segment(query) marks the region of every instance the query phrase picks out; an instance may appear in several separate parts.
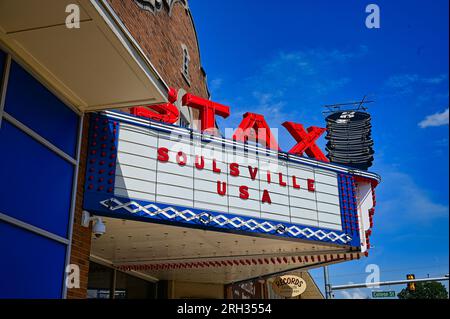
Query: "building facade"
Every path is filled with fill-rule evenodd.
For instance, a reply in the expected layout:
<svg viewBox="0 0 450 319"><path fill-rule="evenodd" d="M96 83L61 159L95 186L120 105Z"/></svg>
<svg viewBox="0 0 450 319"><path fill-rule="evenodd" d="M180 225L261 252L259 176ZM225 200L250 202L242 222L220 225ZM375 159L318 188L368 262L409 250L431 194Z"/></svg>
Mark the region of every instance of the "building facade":
<svg viewBox="0 0 450 319"><path fill-rule="evenodd" d="M210 101L206 73L202 66L199 45L192 14L186 0L44 0L24 6L13 0L2 0L0 4L0 184L0 245L3 252L0 272L5 275L0 283L0 298L268 298L274 296L268 284L276 276L290 272L298 272L309 284L304 296L322 297L307 273L308 269L365 257L368 250L375 204L374 189L380 180L377 175L237 141L202 133L207 118L201 104L225 115L228 107Z"/></svg>
<svg viewBox="0 0 450 319"><path fill-rule="evenodd" d="M198 40L192 16L187 3L183 1L119 1L109 0L109 4L119 22L123 24L142 51L151 61L167 87L176 88L179 98L185 92L191 92L198 96L208 99L209 95L206 78L206 74L200 62L200 52ZM74 228L74 232L79 240L74 240L72 244L72 253L71 262L80 266L81 271L82 285L79 289L71 289L68 293L68 298L86 298L87 294L89 273L89 263L91 252L91 230L81 226L81 218L83 209L82 204L86 171L86 161L81 166L81 172L78 187L78 197L80 201L76 209ZM197 128L198 112L182 105L180 101L176 102L180 112L180 118L177 124L184 127ZM85 133L82 147L83 155L86 160L88 144L88 135ZM119 109L127 113L131 113L131 107ZM84 130L88 133L89 125L86 120Z"/></svg>

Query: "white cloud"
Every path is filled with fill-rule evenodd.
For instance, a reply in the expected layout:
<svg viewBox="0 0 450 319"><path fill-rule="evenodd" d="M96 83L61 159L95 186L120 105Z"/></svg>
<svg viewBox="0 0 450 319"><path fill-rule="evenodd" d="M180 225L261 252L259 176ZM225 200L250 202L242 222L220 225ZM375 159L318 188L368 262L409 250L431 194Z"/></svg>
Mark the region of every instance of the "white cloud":
<svg viewBox="0 0 450 319"><path fill-rule="evenodd" d="M368 297L361 289L357 288L358 289L352 289L348 291L343 290L343 291L340 292L343 298L346 299L367 299ZM353 284L351 281L349 284Z"/></svg>
<svg viewBox="0 0 450 319"><path fill-rule="evenodd" d="M298 102L305 105L313 103L317 103L318 98L323 101L327 95L335 92L351 83L351 74L344 71L339 71L340 76L336 77L334 71L352 63L366 55L369 51L367 46L361 45L351 50L346 50L315 48L306 49L297 51L281 52L265 63L259 72L257 72L254 76L247 78L246 86L252 91L257 90L263 92L272 92L276 88L289 99L295 98ZM301 112L307 112L307 108L302 108ZM291 107L300 107L299 104Z"/></svg>
<svg viewBox="0 0 450 319"><path fill-rule="evenodd" d="M435 141L434 144L435 146L440 147L444 147L448 148L449 144L449 140L446 136L446 138L443 138Z"/></svg>
<svg viewBox="0 0 450 319"><path fill-rule="evenodd" d="M223 79L219 78L215 79L213 79L210 83L210 88L212 91L216 91L220 89L221 88L223 83Z"/></svg>
<svg viewBox="0 0 450 319"><path fill-rule="evenodd" d="M241 95L236 96L230 101L221 102L232 106L232 113L225 123L226 127L236 127L242 121L242 114L248 111L263 114L270 125L278 127L286 120L295 118L310 119L317 122L309 125L320 125L324 123L320 113L320 106L330 95L351 84L351 73L346 66L368 54L368 46L361 45L347 50L316 48L308 48L296 51L279 52L259 66L254 74L240 81L228 81L226 86L235 86L237 90L242 91ZM280 132L280 144L284 141L290 144L294 143L292 138L283 128ZM222 85L222 81L211 80L210 84L212 91L220 85ZM340 70L337 77L336 70Z"/></svg>
<svg viewBox="0 0 450 319"><path fill-rule="evenodd" d="M441 75L434 77L430 78L426 78L422 79L422 82L427 84L436 85L444 82L448 77L446 74L441 74Z"/></svg>
<svg viewBox="0 0 450 319"><path fill-rule="evenodd" d="M400 74L398 75L394 75L389 78L386 82L386 86L393 88L403 88L411 85L416 83L420 83L432 85L442 84L448 77L445 73L437 76L428 78L419 76L418 74Z"/></svg>
<svg viewBox="0 0 450 319"><path fill-rule="evenodd" d="M259 91L255 91L251 94L255 100L255 104L245 106L245 108L235 108L232 114L227 120L227 125L222 127L225 137L230 138L237 127L242 120L242 115L247 112L250 112L264 115L266 121L270 127L277 140L280 140L278 135L280 131L278 128L282 122L294 117L294 113L285 108L286 103L282 100L283 96L281 93L264 93ZM283 135L285 130L281 130Z"/></svg>
<svg viewBox="0 0 450 319"><path fill-rule="evenodd" d="M414 93L417 85L422 85L420 92L424 90L423 86L433 87L445 82L448 78L448 74L442 74L432 77L424 77L417 74L399 74L390 76L385 83L385 87L395 91L396 95L400 94L405 95Z"/></svg>
<svg viewBox="0 0 450 319"><path fill-rule="evenodd" d="M322 85L322 83L312 83L311 85L317 94L327 94L328 92L336 90L345 87L348 83L352 82L350 78L345 77L335 80L329 79L326 85Z"/></svg>
<svg viewBox="0 0 450 319"><path fill-rule="evenodd" d="M256 113L263 114L265 118L269 125L278 126L287 119L291 118L292 116L288 110L284 111L285 102L279 99L282 97L275 94L257 92L257 91L252 93L257 100L257 104L252 108Z"/></svg>
<svg viewBox="0 0 450 319"><path fill-rule="evenodd" d="M410 175L399 171L395 169L380 170L380 173L383 179L382 183L377 190L378 205L377 206L378 218L379 227L394 229L403 226L405 221L416 223L427 223L438 218L448 217L449 213L449 206L435 201L425 189L417 184Z"/></svg>
<svg viewBox="0 0 450 319"><path fill-rule="evenodd" d="M419 81L420 77L416 74L403 74L401 75L396 75L392 76L386 81L386 85L391 88L398 89L407 87Z"/></svg>
<svg viewBox="0 0 450 319"><path fill-rule="evenodd" d="M360 45L356 50L350 51L345 51L336 49L328 50L316 48L299 51L289 52L280 52L276 58L266 65L266 70L270 72L277 71L278 73L280 67L287 67L291 72L300 71L304 74L310 75L320 73L324 66L337 63L347 63L354 59L360 58L364 56L368 53L368 46Z"/></svg>
<svg viewBox="0 0 450 319"><path fill-rule="evenodd" d="M436 127L440 126L449 125L449 108L447 108L444 112L440 113L436 113L428 116L422 121L418 124L421 128Z"/></svg>

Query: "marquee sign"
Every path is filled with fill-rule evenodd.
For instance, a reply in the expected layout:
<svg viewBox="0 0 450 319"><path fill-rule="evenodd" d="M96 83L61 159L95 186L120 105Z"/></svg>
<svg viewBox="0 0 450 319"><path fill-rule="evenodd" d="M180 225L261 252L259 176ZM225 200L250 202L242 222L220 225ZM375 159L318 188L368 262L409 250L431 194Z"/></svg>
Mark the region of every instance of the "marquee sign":
<svg viewBox="0 0 450 319"><path fill-rule="evenodd" d="M106 112L91 115L89 147L84 203L84 209L99 215L133 219L220 231L289 238L287 239L315 241L367 250L374 204L373 188L378 182L379 176L367 172L350 170L344 167L252 145L200 133L118 112Z"/></svg>
<svg viewBox="0 0 450 319"><path fill-rule="evenodd" d="M265 146L268 149L281 151L276 140L263 116L259 114L249 112L244 114L244 117L238 128L233 135L233 140L246 143L252 141ZM216 116L227 118L230 114L230 107L187 93L181 99L181 104L198 111L200 115L200 129L202 133L213 135L219 135L216 126ZM329 162L327 158L317 146L315 142L327 129L312 126L305 130L303 125L289 121L282 124L295 139L297 143L288 153L301 156L305 153L310 157L325 162ZM135 107L131 108L131 114L169 124L173 124L177 122L179 118L179 110L174 104L179 98L176 89L170 88L168 95L168 103L154 105Z"/></svg>

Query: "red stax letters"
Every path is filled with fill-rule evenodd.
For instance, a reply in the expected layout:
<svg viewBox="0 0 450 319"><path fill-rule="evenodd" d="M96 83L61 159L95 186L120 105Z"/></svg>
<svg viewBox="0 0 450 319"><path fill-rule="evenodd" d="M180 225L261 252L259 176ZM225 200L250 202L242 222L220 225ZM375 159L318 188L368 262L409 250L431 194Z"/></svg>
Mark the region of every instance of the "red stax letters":
<svg viewBox="0 0 450 319"><path fill-rule="evenodd" d="M326 129L313 126L308 128L306 133L303 125L291 122L286 122L282 124L285 127L298 143L288 152L295 155L303 156L304 151L311 158L326 162L330 162L323 153L315 143L318 138L326 131Z"/></svg>
<svg viewBox="0 0 450 319"><path fill-rule="evenodd" d="M266 146L266 148L277 150L281 151L276 140L273 136L271 131L263 115L247 112L244 116L243 120L233 135L233 139L236 141L246 142L250 140L261 144Z"/></svg>
<svg viewBox="0 0 450 319"><path fill-rule="evenodd" d="M191 94L187 94L182 98L183 105L199 110L200 114L201 122L201 131L214 134L216 130L215 119L215 115L218 115L224 118L226 118L230 115L230 111L229 107L218 103L213 102L209 100L198 97Z"/></svg>
<svg viewBox="0 0 450 319"><path fill-rule="evenodd" d="M177 122L179 118L179 111L177 107L173 103L177 101L178 95L177 91L171 87L168 93L168 103L162 104L153 105L149 105L144 107L131 107L131 114L148 118L152 119L156 121L164 122L169 124L173 124Z"/></svg>
<svg viewBox="0 0 450 319"><path fill-rule="evenodd" d="M233 140L245 143L251 141L258 143L269 149L282 152L263 115L249 112L243 115L243 119L238 128L233 135ZM292 154L301 156L305 153L311 158L326 162L330 162L316 144L317 140L327 129L313 126L305 130L303 125L287 121L283 125L298 143L288 152ZM230 107L187 93L182 97L182 104L198 110L200 114L201 126L201 132L207 134L220 135L217 130L215 119L216 115L226 118L230 115ZM168 103L136 107L131 108L131 113L134 115L145 117L158 121L173 124L177 122L180 114L178 108L174 104L178 99L178 94L176 90L171 88L168 93ZM234 167L233 172L235 175L239 171L238 167ZM202 163L198 163L198 167L202 167ZM270 184L270 177L268 174L268 180Z"/></svg>

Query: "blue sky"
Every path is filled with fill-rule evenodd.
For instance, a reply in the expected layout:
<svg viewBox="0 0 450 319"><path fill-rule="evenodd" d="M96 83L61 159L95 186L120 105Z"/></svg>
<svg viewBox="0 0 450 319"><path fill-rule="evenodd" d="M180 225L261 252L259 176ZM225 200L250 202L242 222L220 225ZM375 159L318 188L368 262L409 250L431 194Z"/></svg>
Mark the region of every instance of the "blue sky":
<svg viewBox="0 0 450 319"><path fill-rule="evenodd" d="M236 127L246 111L264 114L271 127L279 128L279 142L282 149L289 150L295 142L281 126L285 119L311 126L324 126L323 105L360 99L366 94L377 102L371 106L376 154L373 170L382 176L383 182L377 190L378 205L374 221L376 226L371 241L374 246L369 258L329 267L333 285L365 281L367 264L377 264L381 270L381 280L403 279L410 272L419 277L442 275L449 272L449 193L448 60L448 0L418 1L302 0L270 1L262 0L230 1L208 0L191 0L190 4L196 24L201 48L202 62L207 72L213 100L230 106L232 114L226 121L218 120L221 127ZM365 28L366 6L371 3L379 5L381 12L381 29ZM365 289L336 293L336 298L365 297L371 292ZM322 269L311 271L321 288L323 284ZM398 290L402 287L386 287L384 290ZM318 145L325 145L323 137Z"/></svg>

